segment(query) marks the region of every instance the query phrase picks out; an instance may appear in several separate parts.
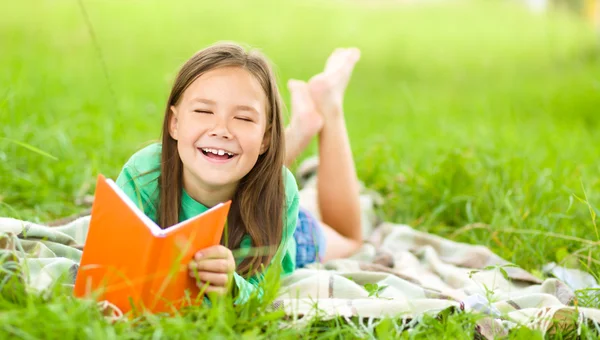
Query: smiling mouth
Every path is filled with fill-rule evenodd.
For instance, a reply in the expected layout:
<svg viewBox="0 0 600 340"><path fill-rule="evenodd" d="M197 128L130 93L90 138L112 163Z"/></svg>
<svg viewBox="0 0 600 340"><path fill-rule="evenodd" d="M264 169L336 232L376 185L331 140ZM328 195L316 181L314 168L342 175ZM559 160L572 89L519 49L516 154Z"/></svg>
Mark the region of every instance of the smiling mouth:
<svg viewBox="0 0 600 340"><path fill-rule="evenodd" d="M222 149L204 148L199 148L199 149L206 157L217 160L228 160L238 155L235 154Z"/></svg>

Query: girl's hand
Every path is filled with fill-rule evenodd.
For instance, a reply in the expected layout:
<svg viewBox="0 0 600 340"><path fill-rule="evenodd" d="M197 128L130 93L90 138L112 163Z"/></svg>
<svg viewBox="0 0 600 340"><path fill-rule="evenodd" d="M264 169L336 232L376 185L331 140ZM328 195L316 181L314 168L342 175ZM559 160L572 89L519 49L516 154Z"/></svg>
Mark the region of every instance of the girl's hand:
<svg viewBox="0 0 600 340"><path fill-rule="evenodd" d="M231 250L221 245L216 245L197 252L189 266L189 273L192 278L196 279L197 285L201 290L205 288L204 292L209 293L216 293L219 295L224 295L229 291L235 270L236 264Z"/></svg>

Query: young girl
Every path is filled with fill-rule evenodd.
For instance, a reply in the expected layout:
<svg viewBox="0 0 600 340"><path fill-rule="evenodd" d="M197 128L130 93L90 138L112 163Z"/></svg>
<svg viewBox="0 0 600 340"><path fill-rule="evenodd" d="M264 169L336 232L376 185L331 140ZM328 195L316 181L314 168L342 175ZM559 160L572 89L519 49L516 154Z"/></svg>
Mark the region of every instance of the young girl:
<svg viewBox="0 0 600 340"><path fill-rule="evenodd" d="M262 274L260 269L268 267L273 259L280 259L283 276L311 262L347 256L361 245L361 234L358 186L346 130L342 108L343 93L359 54L357 49L338 49L330 56L324 72L317 75L307 83L291 80L289 86L292 96L292 118L287 130L283 129L282 106L274 75L265 57L255 51L247 52L240 46L229 43L220 43L200 51L185 63L176 78L167 103L162 131L162 142L151 145L135 153L124 166L116 182L160 227L165 228L203 212L221 202L232 200L228 221L228 236L223 238L222 245L199 250L190 264L190 273L207 292L226 294L228 287L236 286L242 301L255 289ZM295 180L284 164L291 164L317 133L319 137L318 200L323 224L300 208L298 190ZM275 251L252 253L251 248L263 248L278 250L280 256L274 257ZM231 249L238 249L244 256L236 262Z"/></svg>

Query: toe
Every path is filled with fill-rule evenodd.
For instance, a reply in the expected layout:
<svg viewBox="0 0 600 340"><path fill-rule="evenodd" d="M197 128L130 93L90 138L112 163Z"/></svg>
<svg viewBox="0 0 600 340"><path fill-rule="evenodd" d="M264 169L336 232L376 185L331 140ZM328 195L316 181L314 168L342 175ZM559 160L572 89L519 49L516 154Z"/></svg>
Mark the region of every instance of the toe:
<svg viewBox="0 0 600 340"><path fill-rule="evenodd" d="M349 49L349 55L348 57L350 61L354 63L358 61L360 58L361 54L360 49L354 47Z"/></svg>
<svg viewBox="0 0 600 340"><path fill-rule="evenodd" d="M331 68L336 68L340 63L341 60L343 60L345 55L347 51L347 49L343 48L338 48L334 50L334 51L329 57L327 60L325 68L326 71L333 69Z"/></svg>

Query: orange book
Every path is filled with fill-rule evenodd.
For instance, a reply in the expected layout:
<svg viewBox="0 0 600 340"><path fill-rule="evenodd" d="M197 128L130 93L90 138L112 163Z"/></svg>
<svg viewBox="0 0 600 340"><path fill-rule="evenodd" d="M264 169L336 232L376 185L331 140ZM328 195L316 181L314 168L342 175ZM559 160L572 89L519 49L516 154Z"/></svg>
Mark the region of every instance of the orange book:
<svg viewBox="0 0 600 340"><path fill-rule="evenodd" d="M189 276L188 265L197 251L220 243L231 202L222 203L195 217L163 230L140 210L128 196L111 180L99 174L93 204L89 229L74 287L74 296L79 297L94 297L100 301L107 300L115 305L125 313L133 309L154 312L168 312L189 305L201 304L202 297L194 279Z"/></svg>

